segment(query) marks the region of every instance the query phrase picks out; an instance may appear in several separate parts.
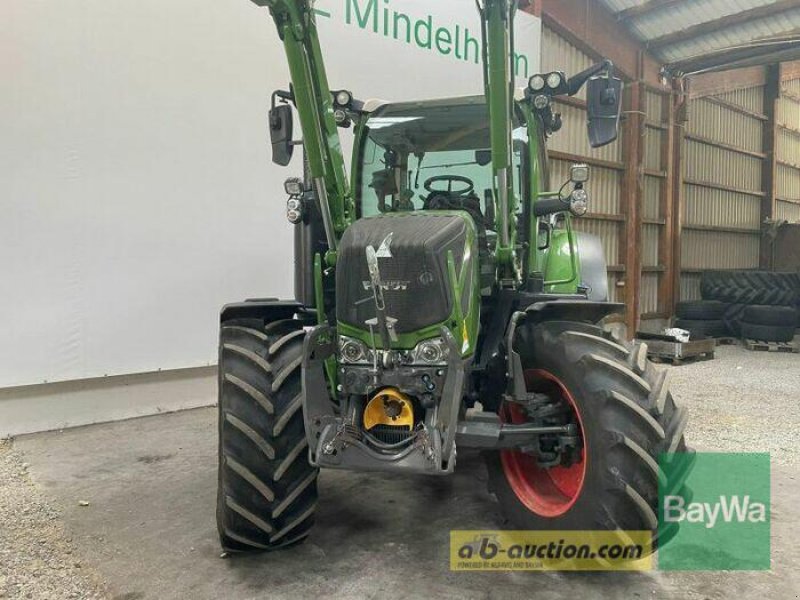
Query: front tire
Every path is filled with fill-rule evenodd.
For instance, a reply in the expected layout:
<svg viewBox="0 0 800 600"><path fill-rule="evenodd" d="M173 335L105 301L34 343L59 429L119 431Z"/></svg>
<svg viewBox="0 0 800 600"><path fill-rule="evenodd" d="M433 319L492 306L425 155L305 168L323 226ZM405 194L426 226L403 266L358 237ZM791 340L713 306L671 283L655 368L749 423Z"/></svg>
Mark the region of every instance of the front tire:
<svg viewBox="0 0 800 600"><path fill-rule="evenodd" d="M685 461L686 467L669 482L658 463L659 453L687 452L683 435L687 420L686 411L677 407L668 389L667 371L659 371L647 360L645 344L637 343L627 346L613 339L599 328L578 323L547 322L519 327L515 347L521 358L529 391L558 395L572 408L583 440L583 450L574 465L540 468L532 457L516 450L505 450L487 455L490 487L506 517L516 528L530 530L596 530L653 531L654 548L667 539L657 540L659 481L673 494L689 497L691 493L684 485L692 461ZM501 406L501 416L505 421L520 422L521 406Z"/></svg>
<svg viewBox="0 0 800 600"><path fill-rule="evenodd" d="M304 334L300 321L282 320L265 325L248 321L223 323L220 334L219 384L219 448L217 522L221 545L225 550L236 552L277 549L300 542L306 538L312 528L317 497L317 470L309 465L307 458L308 447L303 423L300 372Z"/></svg>

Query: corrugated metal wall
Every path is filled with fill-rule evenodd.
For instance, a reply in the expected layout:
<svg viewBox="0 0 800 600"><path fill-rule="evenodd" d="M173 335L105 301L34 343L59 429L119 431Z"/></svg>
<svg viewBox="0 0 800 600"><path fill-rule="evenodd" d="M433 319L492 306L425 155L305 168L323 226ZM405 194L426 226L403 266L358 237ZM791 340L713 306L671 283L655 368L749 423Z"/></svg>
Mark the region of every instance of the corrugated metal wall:
<svg viewBox="0 0 800 600"><path fill-rule="evenodd" d="M642 220L641 243L641 273L639 309L643 319L650 317L668 317L663 308L666 299L659 298L659 288L662 278L668 276L661 262L662 245L670 243L664 236L665 187L667 172L667 154L665 142L668 134L667 119L669 107L669 96L646 88L643 100L645 119L643 146L643 162L644 170L643 193L640 209Z"/></svg>
<svg viewBox="0 0 800 600"><path fill-rule="evenodd" d="M776 108L777 131L776 136L776 195L775 218L782 219L792 222L800 222L800 78L782 82L780 93Z"/></svg>
<svg viewBox="0 0 800 600"><path fill-rule="evenodd" d="M585 100L585 91L583 90L576 96L577 102L559 102L555 109L562 114L563 126L548 142L551 161L551 187L558 186L567 179L569 165L577 161L587 161L591 167L591 178L587 188L590 194L590 214L572 221L576 229L598 235L602 241L609 270L609 289L611 300L617 301L618 293L617 282L624 276L624 269L621 264L620 241L624 220L620 208L622 166L621 147L619 141L598 149L592 149L587 140ZM545 26L542 41L542 71L561 70L572 75L594 64L594 60Z"/></svg>
<svg viewBox="0 0 800 600"><path fill-rule="evenodd" d="M690 100L682 160L684 177L681 246L681 299L698 299L700 272L705 269L757 268L759 264L760 223L760 205L764 195L762 183L763 143L763 129L766 125L763 86L755 86Z"/></svg>
<svg viewBox="0 0 800 600"><path fill-rule="evenodd" d="M763 84L690 99L681 150L682 192L680 223L680 299L698 299L701 272L708 269L758 269L760 256L761 206L764 193L765 128L769 126ZM584 160L592 166L592 177L588 187L591 199L590 214L573 222L578 229L598 235L603 242L609 273L609 285L613 300L625 301L620 285L625 281L625 210L621 205L625 167L621 141L593 151L586 140L584 93L577 99L557 100L557 109L563 116L563 128L550 139L551 173L553 187L566 180L569 163ZM667 239L665 218L669 218L668 178L671 111L670 96L649 87L642 87L641 109L644 113L644 132L641 141L643 163L641 211L641 276L639 290L639 309L643 319L666 317L671 298L659 298L659 293L671 290L664 262L669 262L671 240ZM776 107L776 218L800 222L800 79L781 82L782 96ZM543 28L542 69L576 72L587 68L595 61L549 28Z"/></svg>

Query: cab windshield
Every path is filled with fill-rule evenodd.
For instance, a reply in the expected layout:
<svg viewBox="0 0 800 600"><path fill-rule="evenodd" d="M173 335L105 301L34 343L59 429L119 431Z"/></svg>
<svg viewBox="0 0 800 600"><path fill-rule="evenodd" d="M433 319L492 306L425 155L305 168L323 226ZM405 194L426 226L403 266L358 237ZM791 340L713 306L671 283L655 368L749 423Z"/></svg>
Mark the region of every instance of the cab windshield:
<svg viewBox="0 0 800 600"><path fill-rule="evenodd" d="M443 102L393 104L379 109L367 120L361 149L358 188L361 217L390 212L452 209L465 210L484 221L489 229L493 229L492 174L488 111L482 96ZM516 122L513 132L514 147L513 158L517 196L521 198L528 170L522 167L527 159L527 131L523 124Z"/></svg>

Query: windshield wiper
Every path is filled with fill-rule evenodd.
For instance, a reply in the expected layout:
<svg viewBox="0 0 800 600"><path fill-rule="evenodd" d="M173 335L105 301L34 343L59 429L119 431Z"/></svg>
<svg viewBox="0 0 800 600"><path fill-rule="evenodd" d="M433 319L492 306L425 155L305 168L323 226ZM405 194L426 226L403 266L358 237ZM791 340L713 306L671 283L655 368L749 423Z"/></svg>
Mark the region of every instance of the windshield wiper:
<svg viewBox="0 0 800 600"><path fill-rule="evenodd" d="M418 170L426 169L447 168L451 168L456 167L473 165L478 164L476 161L469 161L467 162L457 163L437 165L431 165L423 167L418 167Z"/></svg>

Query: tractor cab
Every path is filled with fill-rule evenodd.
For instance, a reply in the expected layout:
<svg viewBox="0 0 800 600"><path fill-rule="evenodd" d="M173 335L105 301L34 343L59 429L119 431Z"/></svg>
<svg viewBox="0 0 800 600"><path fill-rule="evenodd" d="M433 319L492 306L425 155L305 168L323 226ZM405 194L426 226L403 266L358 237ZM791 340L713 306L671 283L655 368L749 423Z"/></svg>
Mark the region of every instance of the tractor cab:
<svg viewBox="0 0 800 600"><path fill-rule="evenodd" d="M474 224L481 275L481 290L486 294L490 292L495 276L494 254L498 235L497 210L494 195L489 115L484 96L473 96L429 101L381 104L372 110L366 110L357 128L353 164L354 199L358 217L401 215L421 211L463 211ZM522 199L528 197L532 170L528 130L522 114L516 114L512 131L513 147L512 160L517 206L524 206Z"/></svg>
<svg viewBox="0 0 800 600"><path fill-rule="evenodd" d="M494 232L496 211L493 199L493 181L489 116L484 96L477 96L434 101L385 104L366 115L358 131L353 165L355 198L359 216L418 210L465 210L487 231ZM528 130L518 114L513 127L513 167L515 171L516 196L521 197L530 172L528 164Z"/></svg>

